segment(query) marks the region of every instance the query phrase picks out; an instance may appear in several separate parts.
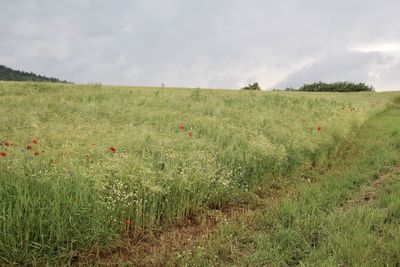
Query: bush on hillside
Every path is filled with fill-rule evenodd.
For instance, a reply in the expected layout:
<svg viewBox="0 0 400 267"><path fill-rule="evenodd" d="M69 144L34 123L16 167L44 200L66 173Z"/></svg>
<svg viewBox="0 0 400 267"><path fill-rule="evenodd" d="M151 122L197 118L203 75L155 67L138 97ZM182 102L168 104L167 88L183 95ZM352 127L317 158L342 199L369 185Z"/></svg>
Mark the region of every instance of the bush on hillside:
<svg viewBox="0 0 400 267"><path fill-rule="evenodd" d="M261 90L260 86L259 86L258 82L254 82L253 84L249 84L249 85L242 88L240 89L243 90Z"/></svg>
<svg viewBox="0 0 400 267"><path fill-rule="evenodd" d="M299 88L299 91L320 92L353 92L370 91L374 91L373 87L364 83L341 82L339 82L331 83L317 82L319 83L308 84L304 84L303 86Z"/></svg>

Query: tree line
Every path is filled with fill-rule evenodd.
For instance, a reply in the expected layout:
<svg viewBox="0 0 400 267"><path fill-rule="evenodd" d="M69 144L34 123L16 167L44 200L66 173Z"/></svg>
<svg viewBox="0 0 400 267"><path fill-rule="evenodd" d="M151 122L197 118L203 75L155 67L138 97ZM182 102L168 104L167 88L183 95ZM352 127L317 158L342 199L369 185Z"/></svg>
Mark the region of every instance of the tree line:
<svg viewBox="0 0 400 267"><path fill-rule="evenodd" d="M286 88L285 91L294 91L315 92L352 92L375 91L373 87L369 85L364 83L342 82L325 83L320 81L315 83L309 84L305 84L298 89L297 90L292 88Z"/></svg>
<svg viewBox="0 0 400 267"><path fill-rule="evenodd" d="M0 65L0 80L7 81L26 81L45 82L66 83L70 83L64 80L60 80L56 78L43 76L44 75L38 75L32 72L27 72L16 70L14 70L3 65Z"/></svg>
<svg viewBox="0 0 400 267"><path fill-rule="evenodd" d="M363 83L345 82L341 82L326 83L324 82L314 82L316 83L306 84L303 85L299 88L295 88L289 87L282 90L284 91L307 92L360 92L367 91L372 92L376 90L370 85ZM258 83L254 81L254 83L244 87L240 90L262 90ZM273 91L283 91L278 89L273 89Z"/></svg>

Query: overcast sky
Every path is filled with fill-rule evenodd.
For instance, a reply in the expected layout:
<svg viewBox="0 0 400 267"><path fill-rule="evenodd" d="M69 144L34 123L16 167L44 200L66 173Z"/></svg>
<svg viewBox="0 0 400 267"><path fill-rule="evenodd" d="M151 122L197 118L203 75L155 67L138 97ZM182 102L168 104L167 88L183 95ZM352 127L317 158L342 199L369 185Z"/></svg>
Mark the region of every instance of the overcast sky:
<svg viewBox="0 0 400 267"><path fill-rule="evenodd" d="M100 82L106 84L161 86L161 82L168 86L226 88L237 88L257 80L264 89L294 87L316 81L345 81L367 82L379 90L400 90L400 0L203 0L199 1L179 0L67 0L63 1L45 0L0 0L0 63L13 68L56 77L78 83Z"/></svg>

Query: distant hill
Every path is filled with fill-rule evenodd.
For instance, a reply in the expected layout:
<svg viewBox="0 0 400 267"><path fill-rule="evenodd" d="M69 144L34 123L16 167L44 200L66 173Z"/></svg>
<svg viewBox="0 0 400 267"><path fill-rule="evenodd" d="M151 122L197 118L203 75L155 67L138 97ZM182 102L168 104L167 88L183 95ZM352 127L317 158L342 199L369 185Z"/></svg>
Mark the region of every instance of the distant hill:
<svg viewBox="0 0 400 267"><path fill-rule="evenodd" d="M22 71L14 70L3 65L0 65L0 80L7 81L27 81L48 82L70 83L64 80L60 80L56 78L48 77L36 74L31 72L31 73L26 72Z"/></svg>

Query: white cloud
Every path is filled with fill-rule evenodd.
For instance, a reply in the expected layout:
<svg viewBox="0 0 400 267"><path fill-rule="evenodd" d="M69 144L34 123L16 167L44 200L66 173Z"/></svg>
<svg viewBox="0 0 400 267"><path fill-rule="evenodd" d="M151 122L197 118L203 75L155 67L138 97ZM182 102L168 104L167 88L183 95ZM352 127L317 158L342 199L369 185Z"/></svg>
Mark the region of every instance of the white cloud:
<svg viewBox="0 0 400 267"><path fill-rule="evenodd" d="M393 54L399 54L400 52L400 42L396 43L397 42L388 42L386 43L364 44L358 45L350 48L349 50L352 51L367 53L370 52L377 52Z"/></svg>

